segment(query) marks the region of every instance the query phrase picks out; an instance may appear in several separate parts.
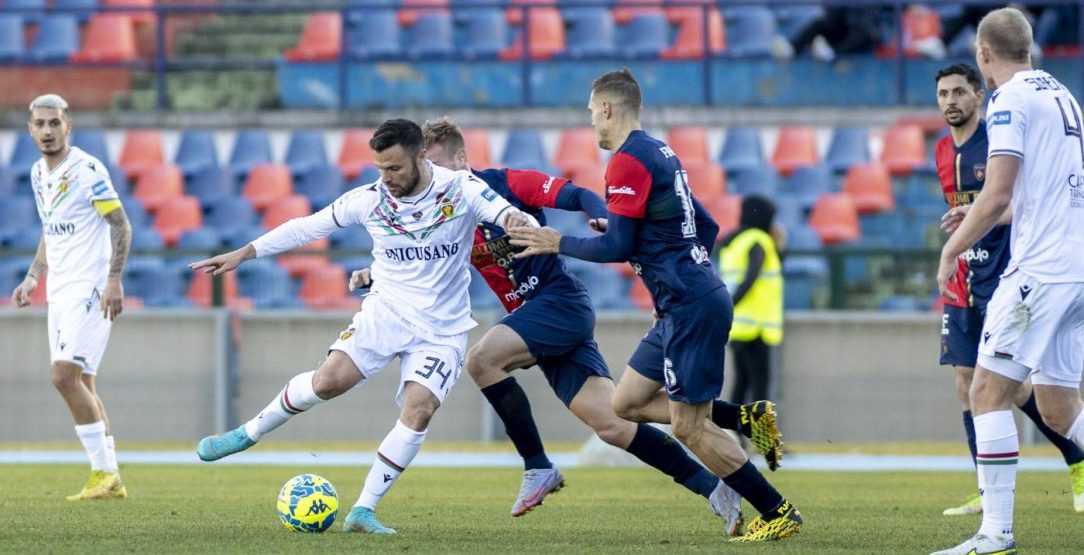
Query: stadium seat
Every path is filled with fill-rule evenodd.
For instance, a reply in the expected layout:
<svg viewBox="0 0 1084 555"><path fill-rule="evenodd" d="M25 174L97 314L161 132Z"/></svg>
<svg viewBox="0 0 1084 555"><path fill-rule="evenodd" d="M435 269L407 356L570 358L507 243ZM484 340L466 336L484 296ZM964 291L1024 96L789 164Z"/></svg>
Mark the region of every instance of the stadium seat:
<svg viewBox="0 0 1084 555"><path fill-rule="evenodd" d="M174 246L186 230L202 228L202 209L198 199L189 195L164 200L155 215L154 226L161 234L163 239L168 246Z"/></svg>
<svg viewBox="0 0 1084 555"><path fill-rule="evenodd" d="M46 0L4 0L3 7L10 10L20 9L19 15L27 24L36 24L40 22L45 12L47 5Z"/></svg>
<svg viewBox="0 0 1084 555"><path fill-rule="evenodd" d="M332 203L345 192L345 182L342 174L337 166L326 165L321 167L314 167L302 174L295 184L294 191L308 199L313 211L317 211Z"/></svg>
<svg viewBox="0 0 1084 555"><path fill-rule="evenodd" d="M323 132L318 130L300 130L292 133L285 155L285 162L289 167L291 172L295 177L307 172L313 168L324 167L328 165L328 156Z"/></svg>
<svg viewBox="0 0 1084 555"><path fill-rule="evenodd" d="M361 251L370 251L373 247L373 239L363 226L350 226L333 233L330 237L331 244L334 249Z"/></svg>
<svg viewBox="0 0 1084 555"><path fill-rule="evenodd" d="M778 30L780 34L793 44L800 34L816 22L824 17L824 8L820 5L815 5L785 2L783 6L772 6Z"/></svg>
<svg viewBox="0 0 1084 555"><path fill-rule="evenodd" d="M76 16L80 23L84 23L96 12L99 5L98 0L54 0L52 4L54 9L75 10L80 11L67 11L63 12Z"/></svg>
<svg viewBox="0 0 1084 555"><path fill-rule="evenodd" d="M491 9L472 9L470 16L465 18L464 43L460 50L462 55L469 60L496 58L502 49L508 46L508 25L502 11L495 7Z"/></svg>
<svg viewBox="0 0 1084 555"><path fill-rule="evenodd" d="M293 254L283 254L277 257L278 263L294 278L300 278L309 272L330 265L330 259L324 254L305 254L304 251L320 251L327 250L331 242L326 238L313 242L292 251Z"/></svg>
<svg viewBox="0 0 1084 555"><path fill-rule="evenodd" d="M725 173L721 167L713 162L698 162L682 163L686 171L688 184L694 196L702 202L708 199L722 196L726 193L727 183Z"/></svg>
<svg viewBox="0 0 1084 555"><path fill-rule="evenodd" d="M504 166L517 169L535 169L541 171L545 168L551 168L542 141L540 133L536 129L514 128L507 133L501 162Z"/></svg>
<svg viewBox="0 0 1084 555"><path fill-rule="evenodd" d="M589 8L585 7L572 10L565 10L566 20L569 27L567 37L567 49L565 53L568 57L576 59L583 58L598 58L611 57L616 54L616 32L611 10L602 7L594 6Z"/></svg>
<svg viewBox="0 0 1084 555"><path fill-rule="evenodd" d="M565 174L569 174L581 166L601 166L601 160L598 145L594 130L590 127L580 127L576 128L566 128L561 131L553 163Z"/></svg>
<svg viewBox="0 0 1084 555"><path fill-rule="evenodd" d="M884 134L884 144L880 159L893 176L905 176L927 165L927 157L924 136L921 128L916 125L896 125L887 129Z"/></svg>
<svg viewBox="0 0 1084 555"><path fill-rule="evenodd" d="M674 126L667 132L667 143L678 157L682 164L687 166L693 163L706 163L710 161L710 156L708 152L707 132L703 126Z"/></svg>
<svg viewBox="0 0 1084 555"><path fill-rule="evenodd" d="M612 10L615 22L619 25L623 26L628 24L637 17L645 15L663 15L665 18L665 12L662 7L664 1L660 0L617 0L615 5Z"/></svg>
<svg viewBox="0 0 1084 555"><path fill-rule="evenodd" d="M296 297L295 291L296 287L286 271L272 261L260 259L252 261L238 268L237 273L237 279L240 294L252 300L253 305L257 308L297 308L304 305Z"/></svg>
<svg viewBox="0 0 1084 555"><path fill-rule="evenodd" d="M944 195L939 183L935 179L924 176L913 175L901 179L902 185L896 200L902 207L926 207L931 206L947 210L947 206L944 201Z"/></svg>
<svg viewBox="0 0 1084 555"><path fill-rule="evenodd" d="M152 281L152 275L165 268L165 263L158 257L133 257L127 261L122 280L125 296L132 296L142 298L146 297L150 289Z"/></svg>
<svg viewBox="0 0 1084 555"><path fill-rule="evenodd" d="M380 179L380 171L374 166L366 166L361 172L356 180L350 184L351 188L376 182Z"/></svg>
<svg viewBox="0 0 1084 555"><path fill-rule="evenodd" d="M528 17L529 36L527 42L527 54L533 60L547 60L565 51L566 45L564 24L559 11L555 8L537 8L530 10ZM511 45L500 52L499 56L501 60L509 61L522 59L524 55L524 32L522 26L516 32Z"/></svg>
<svg viewBox="0 0 1084 555"><path fill-rule="evenodd" d="M350 41L350 53L354 58L366 60L388 59L398 57L401 53L400 26L394 10L375 9L362 12L355 27L348 30L348 34Z"/></svg>
<svg viewBox="0 0 1084 555"><path fill-rule="evenodd" d="M809 225L816 230L823 244L830 245L857 241L861 236L858 219L858 213L850 197L842 193L829 193L821 196L814 205L809 218Z"/></svg>
<svg viewBox="0 0 1084 555"><path fill-rule="evenodd" d="M121 152L118 159L118 163L126 173L127 177L133 181L138 180L143 173L151 168L163 165L165 163L160 132L156 130L132 130L127 132Z"/></svg>
<svg viewBox="0 0 1084 555"><path fill-rule="evenodd" d="M704 23L704 12L700 7L667 7L667 17L670 22L677 25L678 29L673 44L664 50L659 56L663 59L701 59L705 58ZM708 26L709 48L712 55L722 54L726 50L725 28L721 13L717 8L713 8L708 11Z"/></svg>
<svg viewBox="0 0 1084 555"><path fill-rule="evenodd" d="M725 141L718 160L728 173L745 170L761 166L765 163L759 129L747 127L734 127L727 131Z"/></svg>
<svg viewBox="0 0 1084 555"><path fill-rule="evenodd" d="M241 196L227 196L208 201L205 208L204 225L217 229L224 238L228 231L251 227L259 224L259 217L249 201Z"/></svg>
<svg viewBox="0 0 1084 555"><path fill-rule="evenodd" d="M225 229L219 229L224 246L226 250L233 250L244 246L263 235L265 231L261 225L257 225L243 226Z"/></svg>
<svg viewBox="0 0 1084 555"><path fill-rule="evenodd" d="M292 195L280 198L271 202L263 213L262 224L264 228L270 230L294 218L307 216L312 213L310 204L308 199L301 195Z"/></svg>
<svg viewBox="0 0 1084 555"><path fill-rule="evenodd" d="M120 200L124 209L130 224L133 229L140 228L144 228L150 225L151 219L140 201L133 197L126 197L122 196Z"/></svg>
<svg viewBox="0 0 1084 555"><path fill-rule="evenodd" d="M783 126L780 130L772 157L772 163L782 176L789 176L798 166L813 165L818 162L818 157L815 132L810 126Z"/></svg>
<svg viewBox="0 0 1084 555"><path fill-rule="evenodd" d="M237 133L234 145L229 160L229 167L235 177L239 177L243 180L254 166L258 164L266 164L272 162L272 157L269 137L266 131L260 130L242 130Z"/></svg>
<svg viewBox="0 0 1084 555"><path fill-rule="evenodd" d="M105 133L99 129L74 129L70 137L70 145L77 147L102 162L108 164L110 159L106 142Z"/></svg>
<svg viewBox="0 0 1084 555"><path fill-rule="evenodd" d="M174 163L179 167L186 178L193 176L208 169L217 168L219 164L214 133L209 131L185 130L181 135L178 149L174 158Z"/></svg>
<svg viewBox="0 0 1084 555"><path fill-rule="evenodd" d="M24 132L16 133L15 140L15 145L9 162L9 166L13 171L20 186L25 184L27 192L29 189L29 177L33 164L39 160L42 156L33 139L28 133Z"/></svg>
<svg viewBox="0 0 1084 555"><path fill-rule="evenodd" d="M340 57L342 42L342 22L341 15L337 12L318 12L310 15L306 21L296 46L286 49L283 54L285 59L292 62L334 61Z"/></svg>
<svg viewBox="0 0 1084 555"><path fill-rule="evenodd" d="M71 55L70 62L77 63L129 62L138 58L136 47L136 37L132 19L128 15L115 13L103 13L91 16L85 30L82 48Z"/></svg>
<svg viewBox="0 0 1084 555"><path fill-rule="evenodd" d="M730 192L739 195L758 194L771 198L775 196L779 188L779 176L771 165L763 165L750 169L732 172L727 183Z"/></svg>
<svg viewBox="0 0 1084 555"><path fill-rule="evenodd" d="M631 280L631 284L629 290L629 299L635 308L645 311L649 311L654 309L654 304L650 294L643 282L638 276Z"/></svg>
<svg viewBox="0 0 1084 555"><path fill-rule="evenodd" d="M211 255L215 254L221 249L222 243L221 238L217 231L213 228L207 227L195 228L184 231L176 244L176 248L188 250L201 250L206 254Z"/></svg>
<svg viewBox="0 0 1084 555"><path fill-rule="evenodd" d="M810 210L821 194L838 191L832 171L826 163L817 165L800 167L787 178L780 191L780 195L797 200L804 210Z"/></svg>
<svg viewBox="0 0 1084 555"><path fill-rule="evenodd" d="M32 43L26 54L27 60L43 63L67 63L72 55L79 50L79 43L80 35L77 18L73 15L67 14L51 14L42 18Z"/></svg>
<svg viewBox="0 0 1084 555"><path fill-rule="evenodd" d="M19 193L16 189L16 178L13 171L9 168L4 166L0 166L0 198L8 196L12 196Z"/></svg>
<svg viewBox="0 0 1084 555"><path fill-rule="evenodd" d="M925 6L917 4L911 4L904 10L902 21L903 42L905 55L910 58L915 58L940 52L940 56L944 56L944 45L939 41L942 34L942 26L940 16L938 12ZM896 56L897 48L895 33L892 33L884 44L876 49L876 54L880 57L888 58ZM930 46L931 41L936 42L935 51L923 47Z"/></svg>
<svg viewBox="0 0 1084 555"><path fill-rule="evenodd" d="M577 237L590 237L597 234L588 227L587 218L582 212L576 212L550 208L545 208L543 211L545 225L553 228L565 235Z"/></svg>
<svg viewBox="0 0 1084 555"><path fill-rule="evenodd" d="M577 185L592 191L601 197L605 198L605 170L602 165L581 165L573 168L572 170L564 175Z"/></svg>
<svg viewBox="0 0 1084 555"><path fill-rule="evenodd" d="M619 42L618 49L622 56L632 59L657 59L661 52L669 46L669 23L662 11L655 13L645 13L634 16L626 26L625 35L626 39Z"/></svg>
<svg viewBox="0 0 1084 555"><path fill-rule="evenodd" d="M28 196L16 196L0 197L0 241L8 235L24 228L35 227L40 227L36 204L34 200Z"/></svg>
<svg viewBox="0 0 1084 555"><path fill-rule="evenodd" d="M202 308L212 307L213 303L214 286L213 281L216 277L222 279L222 289L223 302L226 307L237 310L244 310L252 308L252 302L240 294L236 272L229 272L216 276L202 272L193 272L188 287L187 297L195 305Z"/></svg>
<svg viewBox="0 0 1084 555"><path fill-rule="evenodd" d="M26 55L24 28L25 30L25 14L0 14L0 63L9 63L21 60Z"/></svg>
<svg viewBox="0 0 1084 555"><path fill-rule="evenodd" d="M548 8L556 5L559 0L509 0L505 13L506 19L510 25L517 26L521 26L526 12L526 8L520 6L530 5L536 9L542 6Z"/></svg>
<svg viewBox="0 0 1084 555"><path fill-rule="evenodd" d="M453 41L453 24L451 15L447 12L431 12L420 15L409 29L405 48L407 56L413 60L428 60L448 58L456 52Z"/></svg>
<svg viewBox="0 0 1084 555"><path fill-rule="evenodd" d="M585 285L596 309L611 309L634 308L628 296L627 283L618 270L608 265L596 264L578 265L573 272Z"/></svg>
<svg viewBox="0 0 1084 555"><path fill-rule="evenodd" d="M337 164L347 180L353 181L357 179L363 167L373 165L373 155L368 143L375 130L368 129L351 129L344 132L341 148Z"/></svg>
<svg viewBox="0 0 1084 555"><path fill-rule="evenodd" d="M338 265L331 264L307 273L302 280L299 292L299 296L306 306L312 309L356 309L359 304L357 300L349 295L348 284L348 275L344 268Z"/></svg>
<svg viewBox="0 0 1084 555"><path fill-rule="evenodd" d="M165 242L160 232L153 227L149 227L145 225L133 225L131 249L134 251L142 250L147 251L159 251L165 248ZM149 253L142 253L141 256L156 256Z"/></svg>
<svg viewBox="0 0 1084 555"><path fill-rule="evenodd" d="M833 172L844 173L853 165L870 161L869 140L867 128L849 127L839 127L834 129L827 153L824 160Z"/></svg>
<svg viewBox="0 0 1084 555"><path fill-rule="evenodd" d="M725 21L726 55L739 58L767 58L772 56L772 42L777 33L776 22L773 14L768 7L760 6L743 6L725 9L723 15Z"/></svg>
<svg viewBox="0 0 1084 555"><path fill-rule="evenodd" d="M102 5L114 8L131 8L131 11L119 12L131 18L136 25L142 25L155 22L156 16L152 9L157 0L102 0Z"/></svg>
<svg viewBox="0 0 1084 555"><path fill-rule="evenodd" d="M780 195L772 200L776 206L775 218L775 222L783 226L787 229L791 229L805 224L806 219L806 210L799 198L792 196L788 196Z"/></svg>
<svg viewBox="0 0 1084 555"><path fill-rule="evenodd" d="M106 167L107 172L114 187L118 194L122 195L126 195L130 194L131 188L131 182L122 168L115 163L103 161Z"/></svg>
<svg viewBox="0 0 1084 555"><path fill-rule="evenodd" d="M733 194L728 194L710 199L702 199L701 202L715 221L720 229L717 239L724 237L731 232L738 228L739 224L741 209L741 197Z"/></svg>
<svg viewBox="0 0 1084 555"><path fill-rule="evenodd" d="M293 181L289 166L279 163L259 164L253 166L246 179L242 188L242 196L249 200L257 211L263 212L273 201L279 198L291 195L293 191Z"/></svg>
<svg viewBox="0 0 1084 555"><path fill-rule="evenodd" d="M886 168L878 162L853 165L846 175L843 185L843 192L850 196L854 203L856 210L861 214L868 214L893 210L896 206L889 174Z"/></svg>
<svg viewBox="0 0 1084 555"><path fill-rule="evenodd" d="M133 196L138 199L146 210L152 213L156 213L168 199L172 199L184 195L184 179L179 168L171 164L162 164L143 171L133 190Z"/></svg>
<svg viewBox="0 0 1084 555"><path fill-rule="evenodd" d="M402 0L401 4L402 8L398 10L397 17L399 24L404 27L410 27L416 24L419 19L424 16L436 13L448 13L450 0Z"/></svg>
<svg viewBox="0 0 1084 555"><path fill-rule="evenodd" d="M494 166L490 155L489 140L488 132L484 129L476 128L474 129L463 129L462 133L470 162L472 167L480 169L490 168Z"/></svg>

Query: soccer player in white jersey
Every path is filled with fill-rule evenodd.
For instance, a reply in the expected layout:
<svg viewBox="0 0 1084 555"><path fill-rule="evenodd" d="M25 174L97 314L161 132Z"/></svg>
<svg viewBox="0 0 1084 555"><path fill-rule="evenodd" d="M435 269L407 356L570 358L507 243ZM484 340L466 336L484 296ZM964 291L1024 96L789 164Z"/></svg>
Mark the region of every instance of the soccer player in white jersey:
<svg viewBox="0 0 1084 555"><path fill-rule="evenodd" d="M978 533L958 546L936 553L940 555L1016 554L1012 525L1019 440L1011 409L1015 392L1030 375L1040 412L1049 428L1084 445L1084 416L1079 388L1084 360L1084 141L1080 106L1067 89L1048 73L1031 68L1032 29L1023 14L1009 7L990 12L978 25L976 60L992 94L987 113L989 144L986 184L962 222L943 248L938 276L941 293L953 297L949 282L954 279L957 258L990 230L1009 206L1012 210L1011 258L989 304L970 396L976 432L978 481L984 516Z"/></svg>
<svg viewBox="0 0 1084 555"><path fill-rule="evenodd" d="M384 122L369 141L381 179L344 194L330 206L310 216L289 221L238 250L191 264L191 268L219 274L232 270L245 260L280 253L326 236L345 226L364 225L374 240L372 268L353 272L349 288L371 287L363 308L330 347L328 356L317 370L296 375L270 404L245 424L223 435L204 438L196 448L200 458L208 462L247 449L291 417L342 394L376 374L396 357L400 358L401 383L396 401L401 407L399 421L378 447L377 459L367 477L361 495L345 520L344 531L394 535L395 530L383 525L374 514L375 507L419 451L431 419L460 375L469 330L478 324L471 319L468 292L470 255L476 228L482 221L504 226L511 224L537 225L533 218L519 211L469 172L445 170L426 161L422 129L412 121L397 119Z"/></svg>
<svg viewBox="0 0 1084 555"><path fill-rule="evenodd" d="M17 307L26 307L47 268L48 336L52 365L52 382L67 404L75 422L75 430L87 453L92 469L90 477L81 491L66 498L71 501L126 498L127 492L119 476L114 443L105 409L95 387L95 377L109 338L112 321L121 313L123 306L122 274L129 252L131 231L129 223L103 163L69 143L71 124L66 101L58 95L46 94L35 99L30 105L29 131L43 156L31 168L31 183L43 229L42 237L28 273L11 295Z"/></svg>

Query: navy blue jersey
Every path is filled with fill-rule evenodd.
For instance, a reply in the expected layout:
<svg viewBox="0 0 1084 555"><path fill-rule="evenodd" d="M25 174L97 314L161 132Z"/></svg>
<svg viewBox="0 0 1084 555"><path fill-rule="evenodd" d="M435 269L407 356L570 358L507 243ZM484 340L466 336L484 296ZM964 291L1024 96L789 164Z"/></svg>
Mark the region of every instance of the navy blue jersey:
<svg viewBox="0 0 1084 555"><path fill-rule="evenodd" d="M989 301L1010 258L1011 225L997 225L971 248L959 257L955 282L950 282L949 286L958 297L958 303L944 297L945 304L963 307L983 305ZM956 146L950 135L941 139L935 146L935 159L938 177L944 194L945 202L951 207L971 204L982 189L985 179L988 144L985 122L980 122L975 132L963 145Z"/></svg>
<svg viewBox="0 0 1084 555"><path fill-rule="evenodd" d="M698 236L697 223L698 216L696 206L687 182L687 176L674 152L663 142L651 137L640 129L632 132L610 159L605 176L608 212L637 221L629 262L652 296L656 309L662 312L704 296L723 285L712 267L707 249Z"/></svg>
<svg viewBox="0 0 1084 555"><path fill-rule="evenodd" d="M568 271L560 257L552 254L513 259L514 250L504 229L494 224L482 223L476 231L471 261L501 301L507 311L511 312L528 300L540 294L555 294L588 293L583 283ZM559 194L565 187L574 188L567 179L554 177L533 170L487 169L473 173L487 183L491 189L506 199L512 206L535 217L541 226L546 224L542 207L557 207Z"/></svg>

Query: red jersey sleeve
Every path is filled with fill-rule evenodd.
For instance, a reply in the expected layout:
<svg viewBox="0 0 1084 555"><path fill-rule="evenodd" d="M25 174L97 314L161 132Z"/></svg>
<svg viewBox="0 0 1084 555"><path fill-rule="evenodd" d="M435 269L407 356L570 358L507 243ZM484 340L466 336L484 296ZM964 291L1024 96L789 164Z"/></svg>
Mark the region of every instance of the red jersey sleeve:
<svg viewBox="0 0 1084 555"><path fill-rule="evenodd" d="M606 171L605 179L607 208L610 212L622 216L639 219L644 217L652 183L651 175L641 161L633 156L623 152L618 152L611 157Z"/></svg>
<svg viewBox="0 0 1084 555"><path fill-rule="evenodd" d="M557 197L560 190L569 180L564 178L551 176L544 173L532 170L520 170L506 169L506 177L509 188L513 194L530 207L537 208L547 207L555 208Z"/></svg>
<svg viewBox="0 0 1084 555"><path fill-rule="evenodd" d="M956 171L956 154L951 135L948 135L939 140L935 146L935 158L936 172L947 203L954 207L954 203L950 201L950 196L958 190Z"/></svg>

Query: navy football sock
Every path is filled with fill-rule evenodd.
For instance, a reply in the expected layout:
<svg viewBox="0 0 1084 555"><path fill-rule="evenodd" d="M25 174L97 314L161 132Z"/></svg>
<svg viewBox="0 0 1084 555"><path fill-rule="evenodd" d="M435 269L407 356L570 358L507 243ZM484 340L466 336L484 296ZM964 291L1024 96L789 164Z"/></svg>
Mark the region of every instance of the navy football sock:
<svg viewBox="0 0 1084 555"><path fill-rule="evenodd" d="M764 477L751 462L747 462L735 472L723 478L724 482L737 492L753 506L762 516L766 521L779 516L776 512L783 504L785 500L781 495Z"/></svg>
<svg viewBox="0 0 1084 555"><path fill-rule="evenodd" d="M545 454L544 447L532 414L529 402L525 393L514 377L509 377L481 390L505 426L507 434L524 461L525 470L553 468L552 463Z"/></svg>
<svg viewBox="0 0 1084 555"><path fill-rule="evenodd" d="M736 431L740 431L740 405L719 400L715 400L712 405L712 411L711 418L714 423L721 428Z"/></svg>
<svg viewBox="0 0 1084 555"><path fill-rule="evenodd" d="M962 412L963 423L971 456L974 464L976 464L977 454L976 435L972 411L968 410Z"/></svg>
<svg viewBox="0 0 1084 555"><path fill-rule="evenodd" d="M1019 407L1021 411L1029 417L1039 430L1052 444L1058 448L1067 464L1070 465L1078 463L1084 460L1084 451L1073 441L1061 435L1047 426L1043 421L1041 416L1037 408L1034 390L1025 403Z"/></svg>
<svg viewBox="0 0 1084 555"><path fill-rule="evenodd" d="M635 436L626 450L640 460L672 477L674 481L682 485L691 491L708 499L718 483L719 479L691 458L674 438L647 424L639 424Z"/></svg>

